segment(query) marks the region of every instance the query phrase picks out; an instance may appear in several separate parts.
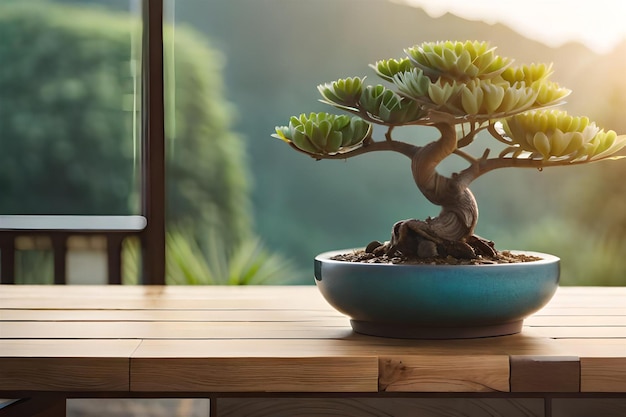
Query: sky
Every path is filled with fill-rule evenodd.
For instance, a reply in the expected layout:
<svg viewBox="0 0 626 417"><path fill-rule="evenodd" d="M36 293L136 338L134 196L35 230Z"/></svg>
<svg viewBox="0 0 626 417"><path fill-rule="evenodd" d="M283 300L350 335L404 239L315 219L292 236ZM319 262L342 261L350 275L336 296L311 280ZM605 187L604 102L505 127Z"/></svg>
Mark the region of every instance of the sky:
<svg viewBox="0 0 626 417"><path fill-rule="evenodd" d="M600 53L610 52L617 44L626 39L626 1L622 0L498 0L392 0L398 3L406 3L423 8L431 17L438 17L448 12L470 20L482 20L488 23L503 23L525 36L554 47L570 41L577 41Z"/></svg>

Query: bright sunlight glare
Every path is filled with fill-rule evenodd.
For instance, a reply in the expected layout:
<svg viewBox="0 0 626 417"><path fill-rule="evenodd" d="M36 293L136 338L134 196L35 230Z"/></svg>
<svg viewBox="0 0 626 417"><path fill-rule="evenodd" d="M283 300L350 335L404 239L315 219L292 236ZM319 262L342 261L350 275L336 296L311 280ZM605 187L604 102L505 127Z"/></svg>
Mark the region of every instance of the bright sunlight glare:
<svg viewBox="0 0 626 417"><path fill-rule="evenodd" d="M491 24L502 23L526 37L554 47L573 41L582 43L598 53L609 53L617 44L626 39L626 1L618 0L591 0L583 1L561 0L527 0L519 1L497 0L391 0L397 3L404 3L423 8L431 17L438 17L448 12L468 20L481 20Z"/></svg>

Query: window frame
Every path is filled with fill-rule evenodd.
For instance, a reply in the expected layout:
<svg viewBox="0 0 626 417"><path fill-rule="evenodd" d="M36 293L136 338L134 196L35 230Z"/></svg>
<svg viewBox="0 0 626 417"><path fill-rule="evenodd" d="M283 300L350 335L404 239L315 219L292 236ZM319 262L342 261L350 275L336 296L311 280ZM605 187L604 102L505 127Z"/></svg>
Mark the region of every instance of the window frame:
<svg viewBox="0 0 626 417"><path fill-rule="evenodd" d="M142 215L146 217L147 223L141 237L142 253L142 273L141 280L144 285L165 285L165 154L164 99L163 48L163 0L142 0L142 176L141 188L142 202Z"/></svg>

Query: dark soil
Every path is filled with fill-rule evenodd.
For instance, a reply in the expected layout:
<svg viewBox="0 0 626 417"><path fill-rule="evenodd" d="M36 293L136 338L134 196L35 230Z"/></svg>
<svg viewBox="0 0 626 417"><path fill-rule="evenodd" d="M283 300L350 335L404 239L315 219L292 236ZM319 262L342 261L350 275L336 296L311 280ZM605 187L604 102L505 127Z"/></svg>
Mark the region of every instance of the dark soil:
<svg viewBox="0 0 626 417"><path fill-rule="evenodd" d="M486 257L482 256L472 259L459 259L451 256L432 258L408 258L400 256L389 257L386 255L377 256L372 253L367 253L363 250L353 252L334 256L332 259L349 262L377 263L396 264L406 264L459 265L477 265L515 263L536 261L543 258L521 254L515 254L508 251L497 251L496 257Z"/></svg>

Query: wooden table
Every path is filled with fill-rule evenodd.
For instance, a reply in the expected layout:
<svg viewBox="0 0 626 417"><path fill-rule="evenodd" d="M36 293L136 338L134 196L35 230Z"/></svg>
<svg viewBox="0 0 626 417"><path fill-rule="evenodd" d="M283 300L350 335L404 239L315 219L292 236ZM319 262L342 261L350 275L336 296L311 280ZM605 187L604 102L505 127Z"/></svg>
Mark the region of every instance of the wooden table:
<svg viewBox="0 0 626 417"><path fill-rule="evenodd" d="M571 417L593 415L606 417L626 415L626 288L561 287L549 306L527 319L521 335L469 340L409 340L377 338L353 333L346 318L328 306L314 286L265 287L16 286L0 285L0 398L32 398L12 405L20 414L3 409L6 415L26 415L48 407L48 416L64 415L66 397L210 397L212 416L284 416L297 409L300 415L395 416L444 416Z"/></svg>

